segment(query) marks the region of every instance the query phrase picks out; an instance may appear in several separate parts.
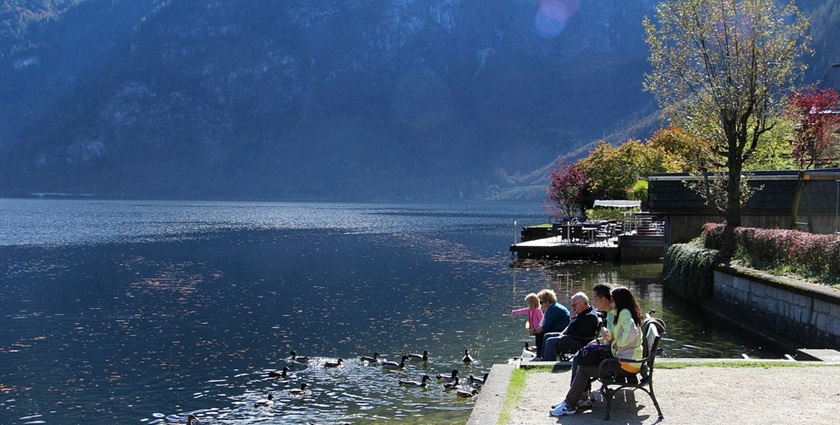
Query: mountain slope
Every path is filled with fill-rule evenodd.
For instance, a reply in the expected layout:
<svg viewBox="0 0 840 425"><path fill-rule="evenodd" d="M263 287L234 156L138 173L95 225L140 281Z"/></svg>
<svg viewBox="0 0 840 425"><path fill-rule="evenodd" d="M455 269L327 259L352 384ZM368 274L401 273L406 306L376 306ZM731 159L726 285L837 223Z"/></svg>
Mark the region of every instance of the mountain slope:
<svg viewBox="0 0 840 425"><path fill-rule="evenodd" d="M398 1L346 0L232 1L130 1L30 1L15 14L2 9L0 22L18 30L0 33L0 196L44 191L159 198L333 199L340 200L411 199L441 200L495 196L512 186L540 186L533 174L559 155L577 151L601 137L618 143L627 137L644 137L657 126L652 98L641 90L642 75L648 68L641 19L650 12L654 1L577 0ZM35 3L53 7L49 18L26 21Z"/></svg>

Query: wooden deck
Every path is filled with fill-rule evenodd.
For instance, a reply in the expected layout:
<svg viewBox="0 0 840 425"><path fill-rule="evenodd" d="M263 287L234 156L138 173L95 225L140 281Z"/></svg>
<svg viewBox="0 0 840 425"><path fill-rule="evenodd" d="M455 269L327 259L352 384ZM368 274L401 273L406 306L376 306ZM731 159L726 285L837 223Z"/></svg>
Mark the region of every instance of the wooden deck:
<svg viewBox="0 0 840 425"><path fill-rule="evenodd" d="M611 238L590 243L573 241L556 236L527 241L511 245L509 250L517 254L519 259L541 258L571 260L578 259L604 260L628 262L654 262L661 261L664 254L664 236L630 234Z"/></svg>
<svg viewBox="0 0 840 425"><path fill-rule="evenodd" d="M617 237L611 238L590 243L569 241L558 236L550 237L517 243L510 246L509 250L516 253L519 258L545 258L568 259L583 259L616 260L620 252Z"/></svg>

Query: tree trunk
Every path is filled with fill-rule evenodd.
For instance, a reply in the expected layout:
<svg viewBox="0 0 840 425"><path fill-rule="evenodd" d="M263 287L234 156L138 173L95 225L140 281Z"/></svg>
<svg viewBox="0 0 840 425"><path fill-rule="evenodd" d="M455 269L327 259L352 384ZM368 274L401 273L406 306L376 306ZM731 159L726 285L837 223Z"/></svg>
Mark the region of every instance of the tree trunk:
<svg viewBox="0 0 840 425"><path fill-rule="evenodd" d="M737 227L741 225L741 169L742 167L740 161L729 161L730 167L728 171L727 192L727 204L724 218L727 226Z"/></svg>
<svg viewBox="0 0 840 425"><path fill-rule="evenodd" d="M723 257L727 259L731 258L735 251L734 228L741 226L741 178L742 162L737 160L730 160L729 165L727 187L727 204L724 218L726 225L723 235L722 246L720 252Z"/></svg>

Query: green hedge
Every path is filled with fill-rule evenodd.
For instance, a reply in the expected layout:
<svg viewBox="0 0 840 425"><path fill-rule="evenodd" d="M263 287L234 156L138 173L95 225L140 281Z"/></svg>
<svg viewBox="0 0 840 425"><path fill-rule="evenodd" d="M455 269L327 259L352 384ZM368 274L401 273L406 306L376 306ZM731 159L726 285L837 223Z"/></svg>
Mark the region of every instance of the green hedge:
<svg viewBox="0 0 840 425"><path fill-rule="evenodd" d="M624 213L629 212L639 212L640 208L626 208L604 207L598 207L585 210L585 215L588 220L614 220L623 221L625 216Z"/></svg>
<svg viewBox="0 0 840 425"><path fill-rule="evenodd" d="M748 267L766 271L776 274L791 274L797 277L829 285L840 285L840 235L815 234L794 230L739 227L730 230L734 250L732 259ZM702 237L705 248L722 249L726 242L726 228L723 224L709 223L704 226Z"/></svg>
<svg viewBox="0 0 840 425"><path fill-rule="evenodd" d="M700 301L711 297L713 286L713 271L716 264L720 262L720 255L718 250L702 248L696 243L688 243L686 244L674 244L669 247L664 258L663 273L663 282L665 286L682 298L689 301Z"/></svg>

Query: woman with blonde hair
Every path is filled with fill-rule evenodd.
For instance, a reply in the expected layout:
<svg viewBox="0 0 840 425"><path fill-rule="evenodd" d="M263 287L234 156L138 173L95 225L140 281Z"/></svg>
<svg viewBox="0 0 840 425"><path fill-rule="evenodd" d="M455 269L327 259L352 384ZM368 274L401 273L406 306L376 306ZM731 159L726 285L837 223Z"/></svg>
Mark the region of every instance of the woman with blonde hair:
<svg viewBox="0 0 840 425"><path fill-rule="evenodd" d="M569 325L571 318L569 310L564 306L557 302L557 298L555 292L550 289L543 289L537 295L541 306L544 310L544 314L543 319L539 327L531 330L531 334L535 336L536 349L537 357L533 361L542 361L543 355L544 337L546 333L555 332L561 332Z"/></svg>

